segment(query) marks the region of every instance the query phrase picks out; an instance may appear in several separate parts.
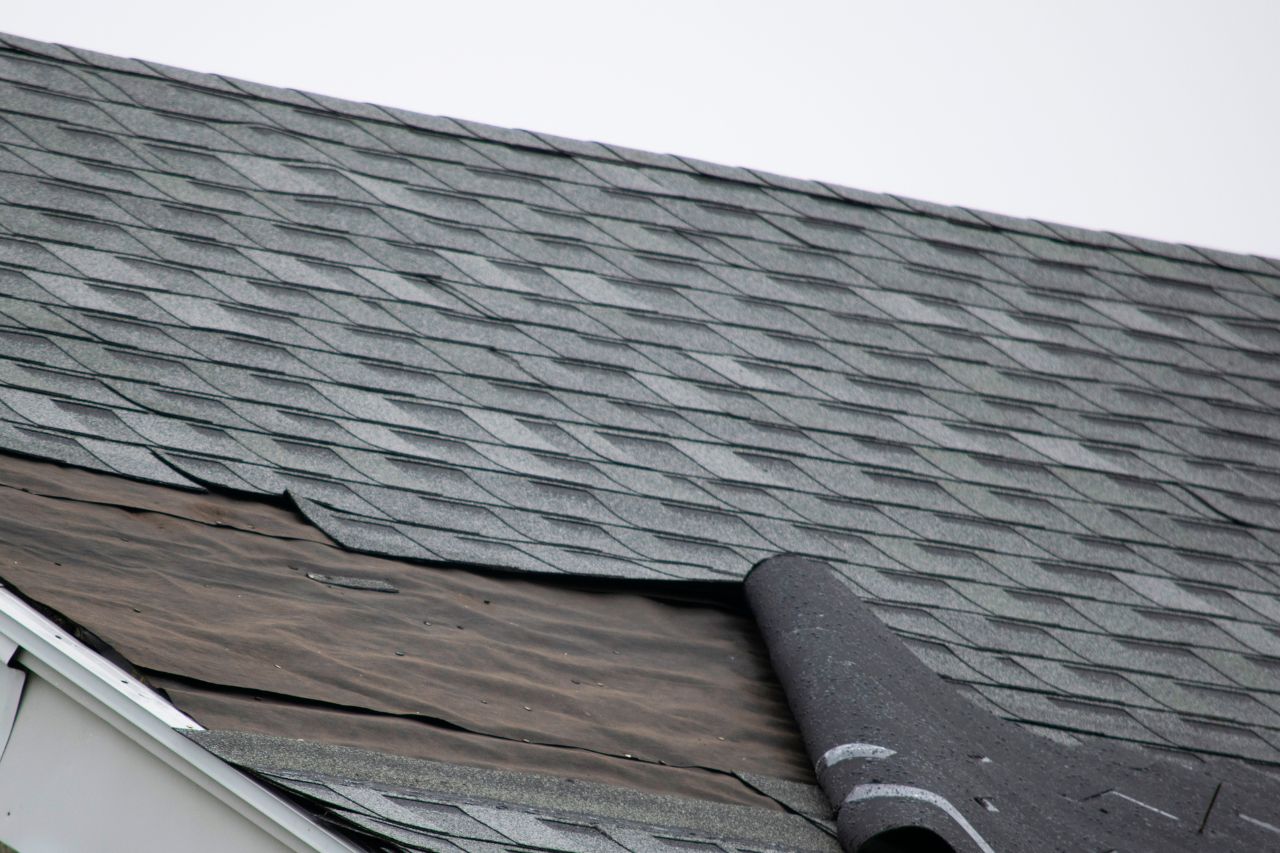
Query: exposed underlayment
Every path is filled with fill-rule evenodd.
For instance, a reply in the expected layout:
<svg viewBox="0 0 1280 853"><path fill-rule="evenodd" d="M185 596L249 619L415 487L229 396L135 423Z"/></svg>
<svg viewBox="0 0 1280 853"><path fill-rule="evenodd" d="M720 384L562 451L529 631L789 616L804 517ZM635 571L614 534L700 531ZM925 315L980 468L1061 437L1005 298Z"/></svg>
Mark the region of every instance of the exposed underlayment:
<svg viewBox="0 0 1280 853"><path fill-rule="evenodd" d="M740 580L759 561L784 552L825 560L926 665L997 716L1065 743L1118 741L1201 759L1223 756L1280 766L1280 262L934 205L682 159L418 115L0 36L0 449L196 491L208 486L282 497L347 549L420 562L640 581ZM392 611L405 592L393 578L321 563L296 569L293 588ZM235 696L209 697L211 679L172 686L231 715ZM311 530L294 534L305 547L330 548Z"/></svg>
<svg viewBox="0 0 1280 853"><path fill-rule="evenodd" d="M839 838L847 851L861 851L878 836L911 827L936 834L955 850L1004 851L1065 850L1185 851L1274 849L1280 842L1280 830L1274 826L1280 777L1228 759L1201 763L1158 758L1107 741L1069 748L975 709L945 686L886 629L828 564L784 556L765 561L750 573L745 587L832 807L838 811Z"/></svg>
<svg viewBox="0 0 1280 853"><path fill-rule="evenodd" d="M92 632L184 710L208 728L249 731L363 748L393 755L566 776L669 794L777 809L782 807L733 774L757 774L813 784L812 771L749 614L702 601L654 598L662 589L588 590L549 580L487 576L348 553L335 544L318 542L309 524L283 508L215 495L195 495L106 475L0 455L0 581ZM308 575L338 573L395 588L395 593L318 582Z"/></svg>

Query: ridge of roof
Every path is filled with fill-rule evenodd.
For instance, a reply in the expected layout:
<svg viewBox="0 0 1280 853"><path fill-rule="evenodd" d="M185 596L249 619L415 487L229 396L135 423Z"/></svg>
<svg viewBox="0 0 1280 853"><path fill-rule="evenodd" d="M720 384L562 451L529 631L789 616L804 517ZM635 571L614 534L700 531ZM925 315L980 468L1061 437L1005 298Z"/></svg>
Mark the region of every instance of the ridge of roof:
<svg viewBox="0 0 1280 853"><path fill-rule="evenodd" d="M873 192L828 182L775 174L765 170L725 165L687 156L654 153L613 144L576 140L545 133L503 127L466 119L437 116L299 90L263 84L213 73L193 71L159 63L120 57L85 48L65 46L0 32L0 42L16 51L65 63L112 69L123 73L154 78L213 93L247 96L291 106L413 128L460 138L497 143L515 148L652 167L765 188L787 189L821 198L838 199L860 205L928 216L964 226L1011 231L1058 241L1162 256L1170 259L1272 275L1280 274L1280 259L1216 249L1003 214L881 192Z"/></svg>

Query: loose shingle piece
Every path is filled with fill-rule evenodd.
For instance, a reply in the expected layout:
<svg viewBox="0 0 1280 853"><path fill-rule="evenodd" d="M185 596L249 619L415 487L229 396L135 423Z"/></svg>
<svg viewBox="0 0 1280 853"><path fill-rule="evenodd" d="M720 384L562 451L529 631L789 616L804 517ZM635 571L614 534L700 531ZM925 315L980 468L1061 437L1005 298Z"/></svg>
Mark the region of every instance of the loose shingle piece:
<svg viewBox="0 0 1280 853"><path fill-rule="evenodd" d="M284 496L341 546L378 555L527 572L670 581L738 581L758 562L781 551L829 561L925 662L994 714L1066 740L1113 739L1194 756L1225 756L1280 766L1280 262L967 211L656 155L404 113L0 37L0 449L168 485ZM391 592L378 580L312 576L326 585Z"/></svg>
<svg viewBox="0 0 1280 853"><path fill-rule="evenodd" d="M329 586L357 590L390 593L396 593L400 590L389 582L379 579L328 575L316 572L307 572L307 577L312 580Z"/></svg>

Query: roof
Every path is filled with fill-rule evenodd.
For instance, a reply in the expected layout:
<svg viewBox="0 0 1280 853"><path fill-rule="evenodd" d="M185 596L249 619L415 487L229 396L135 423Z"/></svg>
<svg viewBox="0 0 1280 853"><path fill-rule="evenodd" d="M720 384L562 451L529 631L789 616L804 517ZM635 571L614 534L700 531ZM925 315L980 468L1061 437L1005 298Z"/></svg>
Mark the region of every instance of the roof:
<svg viewBox="0 0 1280 853"><path fill-rule="evenodd" d="M287 496L314 525L351 550L434 563L629 580L738 581L757 563L782 551L827 561L930 668L992 714L1063 742L1123 742L1188 756L1280 764L1280 527L1275 510L1280 488L1280 266L1276 261L989 214L683 159L414 114L6 37L0 67L0 445L8 451L177 487Z"/></svg>

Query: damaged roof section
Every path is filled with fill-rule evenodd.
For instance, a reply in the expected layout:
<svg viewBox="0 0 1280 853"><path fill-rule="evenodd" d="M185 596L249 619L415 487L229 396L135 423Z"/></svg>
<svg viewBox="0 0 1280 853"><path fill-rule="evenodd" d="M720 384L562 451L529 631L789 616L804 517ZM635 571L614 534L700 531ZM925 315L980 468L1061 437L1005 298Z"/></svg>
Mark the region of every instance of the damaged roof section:
<svg viewBox="0 0 1280 853"><path fill-rule="evenodd" d="M482 575L352 554L329 542L285 508L213 495L197 495L0 455L0 554L5 584L89 630L204 727L299 738L389 755L576 778L670 795L777 810L784 807L744 779L744 774L813 785L792 719L749 616L724 589L718 601L692 589L597 589L526 577Z"/></svg>

